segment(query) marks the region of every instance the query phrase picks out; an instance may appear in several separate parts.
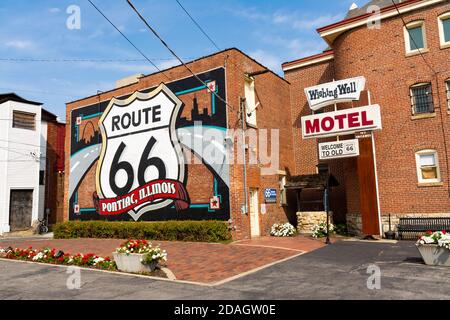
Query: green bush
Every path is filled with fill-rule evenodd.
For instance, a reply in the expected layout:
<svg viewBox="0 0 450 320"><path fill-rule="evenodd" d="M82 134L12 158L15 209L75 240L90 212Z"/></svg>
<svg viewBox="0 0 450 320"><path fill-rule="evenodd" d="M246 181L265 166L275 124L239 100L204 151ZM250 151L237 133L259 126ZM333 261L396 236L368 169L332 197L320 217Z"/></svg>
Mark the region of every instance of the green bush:
<svg viewBox="0 0 450 320"><path fill-rule="evenodd" d="M117 222L95 221L71 221L57 224L53 227L54 239L87 238L105 238L128 239L142 239L166 241L214 242L223 242L231 240L232 237L226 222L216 221L178 221L156 222Z"/></svg>

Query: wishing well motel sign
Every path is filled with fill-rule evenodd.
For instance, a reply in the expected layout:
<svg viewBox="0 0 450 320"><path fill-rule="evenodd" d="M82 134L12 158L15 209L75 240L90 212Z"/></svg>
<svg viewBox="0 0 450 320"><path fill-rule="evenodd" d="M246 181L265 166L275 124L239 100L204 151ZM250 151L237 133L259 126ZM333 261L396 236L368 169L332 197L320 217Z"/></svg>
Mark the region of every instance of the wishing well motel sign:
<svg viewBox="0 0 450 320"><path fill-rule="evenodd" d="M326 106L338 103L350 102L359 100L361 91L364 90L366 79L363 77L353 78L344 80L336 81L312 87L305 88L305 93L311 110L316 111Z"/></svg>
<svg viewBox="0 0 450 320"><path fill-rule="evenodd" d="M347 109L336 111L310 115L301 118L303 139L332 137L342 135L354 134L358 132L379 130L382 128L381 119L380 106L375 104L367 106ZM361 92L365 88L365 77L359 77L328 83L304 89L311 109L316 111L327 106L339 103L355 101L359 100ZM319 156L321 160L359 156L359 144L358 139L353 139L319 144Z"/></svg>

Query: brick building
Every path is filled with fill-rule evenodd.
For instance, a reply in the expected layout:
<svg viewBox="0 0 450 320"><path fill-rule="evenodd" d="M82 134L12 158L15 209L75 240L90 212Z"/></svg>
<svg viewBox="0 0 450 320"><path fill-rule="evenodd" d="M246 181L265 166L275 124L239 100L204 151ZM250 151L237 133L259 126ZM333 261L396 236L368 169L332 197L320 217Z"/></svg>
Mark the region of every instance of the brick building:
<svg viewBox="0 0 450 320"><path fill-rule="evenodd" d="M64 173L64 143L65 125L59 122L56 116L42 108L42 103L27 100L13 93L0 94L0 116L2 123L0 130L0 170L2 178L0 184L0 233L30 229L33 224L44 217L45 212L48 212L49 223L63 220L63 209L62 205Z"/></svg>
<svg viewBox="0 0 450 320"><path fill-rule="evenodd" d="M286 176L293 170L291 117L288 108L290 104L289 83L237 49L229 49L187 63L201 82L181 65L146 76L141 75L118 81L116 89L71 102L67 104L66 151L66 171L64 209L66 220L138 220L142 221L173 220L218 220L229 221L235 227L234 238L239 239L268 234L271 225L276 222L295 221L295 212L288 207L283 184ZM169 156L165 152L172 149L171 145L158 142L165 136L157 137L150 145L151 164L158 168L160 180L176 173L180 184L176 184L179 197L171 202L155 202L157 210L148 206L137 210L102 212L103 208L118 207L117 199L129 197L136 182L131 176L146 176L139 180L141 193L143 183L149 183L148 171L133 173L141 164L132 165L129 171L118 169L119 162L123 169L138 158L148 159L138 154L141 146L130 148L125 145L139 144L143 138L130 138L130 134L143 134L136 131L116 136L107 130L117 130L130 127L131 115L122 112L120 105L139 113L139 124L142 111L148 112L154 121L164 119L165 115L164 103L145 109L132 109L142 100L150 107L152 99L160 99L161 92L176 106L178 98L183 103L179 111L175 106L171 117L175 117L176 141L172 140L174 150L180 141L183 157L178 156L178 168L170 165ZM247 165L243 164L243 153L239 145L240 134L235 134L242 126L241 108L245 108L245 133L250 137L265 133L264 129L269 130L267 147L261 144L253 146L248 140L245 155ZM234 161L214 162L197 148L212 147L214 152L229 154ZM268 162L258 156L262 149L270 157L272 147L284 146L271 154L279 159ZM111 128L106 125L113 114L120 114L122 120L112 117L113 124ZM104 199L108 193L117 195L116 200ZM120 183L121 179L129 179L129 186ZM115 143L112 138L121 138L122 144ZM109 155L115 147L118 151L114 157ZM271 129L279 129L279 134L272 135ZM207 138L208 134L215 134L215 140ZM161 129L149 126L144 131ZM183 139L187 136L194 137L192 141ZM179 210L178 204L188 210ZM103 207L104 201L111 201L107 204Z"/></svg>
<svg viewBox="0 0 450 320"><path fill-rule="evenodd" d="M305 95L304 88L333 81L362 76L366 78L366 91L362 93L360 101L338 105L340 109L372 104L380 104L383 129L373 133L374 144L368 139L358 140L369 150L365 155L355 158L327 161L330 170L340 183L331 200L331 207L337 221L346 221L351 231L362 233L362 210L377 211L372 217L381 221L382 229L387 230L387 217L390 213L395 224L400 216L450 216L450 175L449 170L450 140L450 2L441 0L413 0L401 1L375 0L360 8L353 6L344 20L317 30L330 48L322 53L283 64L284 76L291 84L291 98L295 164L295 175L316 173L319 161L317 144L325 139L302 140L300 117L312 114ZM371 208L363 208L370 202ZM341 138L354 138L354 135ZM370 169L371 162L376 164ZM336 140L328 137L327 141ZM324 111L332 111L332 107Z"/></svg>

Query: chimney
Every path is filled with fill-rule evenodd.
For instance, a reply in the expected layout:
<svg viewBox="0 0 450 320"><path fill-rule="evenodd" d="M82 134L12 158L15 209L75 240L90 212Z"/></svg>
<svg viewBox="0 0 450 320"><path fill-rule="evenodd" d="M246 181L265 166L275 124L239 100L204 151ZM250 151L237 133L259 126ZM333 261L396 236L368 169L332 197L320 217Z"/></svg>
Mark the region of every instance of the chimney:
<svg viewBox="0 0 450 320"><path fill-rule="evenodd" d="M139 82L139 79L145 75L142 74L136 74L117 80L115 86L116 89L121 87Z"/></svg>

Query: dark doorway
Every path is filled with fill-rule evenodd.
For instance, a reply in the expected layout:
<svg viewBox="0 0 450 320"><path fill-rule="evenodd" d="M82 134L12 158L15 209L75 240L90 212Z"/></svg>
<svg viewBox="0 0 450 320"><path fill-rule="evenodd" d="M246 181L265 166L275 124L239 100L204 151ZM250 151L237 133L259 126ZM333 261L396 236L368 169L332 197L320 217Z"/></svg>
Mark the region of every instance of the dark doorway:
<svg viewBox="0 0 450 320"><path fill-rule="evenodd" d="M10 203L10 209L9 222L11 231L17 231L29 229L31 227L33 199L33 190L11 190Z"/></svg>

